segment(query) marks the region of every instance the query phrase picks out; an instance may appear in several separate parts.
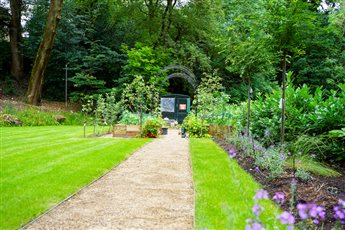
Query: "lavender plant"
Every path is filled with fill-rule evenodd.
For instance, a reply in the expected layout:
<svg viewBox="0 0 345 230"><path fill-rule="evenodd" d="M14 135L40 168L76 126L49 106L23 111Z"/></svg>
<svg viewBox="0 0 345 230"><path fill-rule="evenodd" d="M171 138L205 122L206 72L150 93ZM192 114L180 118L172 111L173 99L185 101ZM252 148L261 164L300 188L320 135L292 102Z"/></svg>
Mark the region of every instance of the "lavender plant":
<svg viewBox="0 0 345 230"><path fill-rule="evenodd" d="M336 227L340 228L340 225L345 225L345 201L343 200L339 200L338 205L334 207L334 213L333 217L336 219L337 223L336 222Z"/></svg>
<svg viewBox="0 0 345 230"><path fill-rule="evenodd" d="M272 146L267 149L263 148L259 148L256 150L255 159L255 164L262 168L266 169L270 172L268 176L271 180L279 176L283 173L284 169L285 161L287 157L284 153L281 153L280 149L273 146Z"/></svg>
<svg viewBox="0 0 345 230"><path fill-rule="evenodd" d="M254 202L254 206L252 207L253 217L252 219L247 219L246 222L246 230L263 230L265 229L264 226L260 220L260 216L264 209L259 203L260 200L264 199L268 199L268 192L265 190L261 189L259 190L258 190L253 198Z"/></svg>

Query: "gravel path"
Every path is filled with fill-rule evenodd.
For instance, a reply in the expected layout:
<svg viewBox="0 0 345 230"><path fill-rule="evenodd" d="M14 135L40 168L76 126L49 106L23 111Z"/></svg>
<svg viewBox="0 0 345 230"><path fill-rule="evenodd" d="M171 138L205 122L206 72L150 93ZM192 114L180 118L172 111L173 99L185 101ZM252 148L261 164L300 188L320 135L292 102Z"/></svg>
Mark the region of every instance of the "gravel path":
<svg viewBox="0 0 345 230"><path fill-rule="evenodd" d="M29 229L193 229L194 207L194 195L188 145L188 141L180 137L176 130L169 130L169 135L155 140L136 152L124 162L105 176L38 219L25 227Z"/></svg>

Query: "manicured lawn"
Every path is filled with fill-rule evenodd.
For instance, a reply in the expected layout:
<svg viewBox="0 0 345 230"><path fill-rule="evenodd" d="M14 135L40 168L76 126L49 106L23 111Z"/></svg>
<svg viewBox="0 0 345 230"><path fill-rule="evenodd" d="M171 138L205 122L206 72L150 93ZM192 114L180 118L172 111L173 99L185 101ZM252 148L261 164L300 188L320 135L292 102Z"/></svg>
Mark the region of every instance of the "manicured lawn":
<svg viewBox="0 0 345 230"><path fill-rule="evenodd" d="M43 212L104 173L121 162L133 152L149 141L148 139L124 139L102 138L82 138L83 134L83 128L74 126L56 126L52 127L0 127L0 162L1 166L0 181L1 190L0 217L0 229L14 229L26 223Z"/></svg>
<svg viewBox="0 0 345 230"><path fill-rule="evenodd" d="M260 187L251 176L240 167L235 160L229 158L227 154L210 139L196 139L192 138L190 141L190 148L192 159L193 177L195 185L196 195L195 199L196 204L195 211L196 229L245 229L246 219L253 218L252 209L254 202L252 199L256 192ZM276 223L274 219L277 210L271 201L259 201L263 205L265 209L260 219L262 220L265 225L266 229L272 229L276 225L277 229L286 229Z"/></svg>

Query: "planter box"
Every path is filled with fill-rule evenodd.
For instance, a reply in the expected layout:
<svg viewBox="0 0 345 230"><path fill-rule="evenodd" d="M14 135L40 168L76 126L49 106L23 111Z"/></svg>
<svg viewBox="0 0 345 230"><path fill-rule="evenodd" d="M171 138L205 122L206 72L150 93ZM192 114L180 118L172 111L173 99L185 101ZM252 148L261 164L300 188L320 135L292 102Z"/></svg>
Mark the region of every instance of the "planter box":
<svg viewBox="0 0 345 230"><path fill-rule="evenodd" d="M161 135L167 135L168 133L168 128L167 127L163 127L162 129L161 127Z"/></svg>
<svg viewBox="0 0 345 230"><path fill-rule="evenodd" d="M128 125L118 124L114 126L113 131L113 137L136 137L140 135L140 126L138 125Z"/></svg>

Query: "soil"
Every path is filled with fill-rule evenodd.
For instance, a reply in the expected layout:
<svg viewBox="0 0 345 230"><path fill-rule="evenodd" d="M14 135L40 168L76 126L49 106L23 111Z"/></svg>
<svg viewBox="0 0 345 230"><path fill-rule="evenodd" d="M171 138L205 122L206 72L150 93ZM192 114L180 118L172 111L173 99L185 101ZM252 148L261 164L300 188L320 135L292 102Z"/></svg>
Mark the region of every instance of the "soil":
<svg viewBox="0 0 345 230"><path fill-rule="evenodd" d="M181 138L177 130L169 130L167 135L157 139L138 150L120 165L101 178L23 228L25 229L193 229L194 223L194 192L188 144L188 140Z"/></svg>
<svg viewBox="0 0 345 230"><path fill-rule="evenodd" d="M303 203L312 202L325 207L326 209L326 216L324 228L325 230L332 229L335 223L333 216L333 207L337 204L339 199L345 200L345 168L339 168L336 170L343 175L339 177L332 177L312 176L312 179L306 182L297 179L297 203ZM286 201L290 200L291 196L291 183L293 176L292 170L288 170L280 177L270 181L267 177L268 172L264 170L257 170L253 158L241 155L241 151L238 151L237 155L234 159L238 162L240 166L253 176L263 187L270 195L272 198L276 192L283 192L286 197ZM235 147L223 140L218 139L214 141L227 152L229 148L233 148ZM289 206L288 202L286 202L282 207L283 210L289 211ZM345 229L344 225L342 229Z"/></svg>

